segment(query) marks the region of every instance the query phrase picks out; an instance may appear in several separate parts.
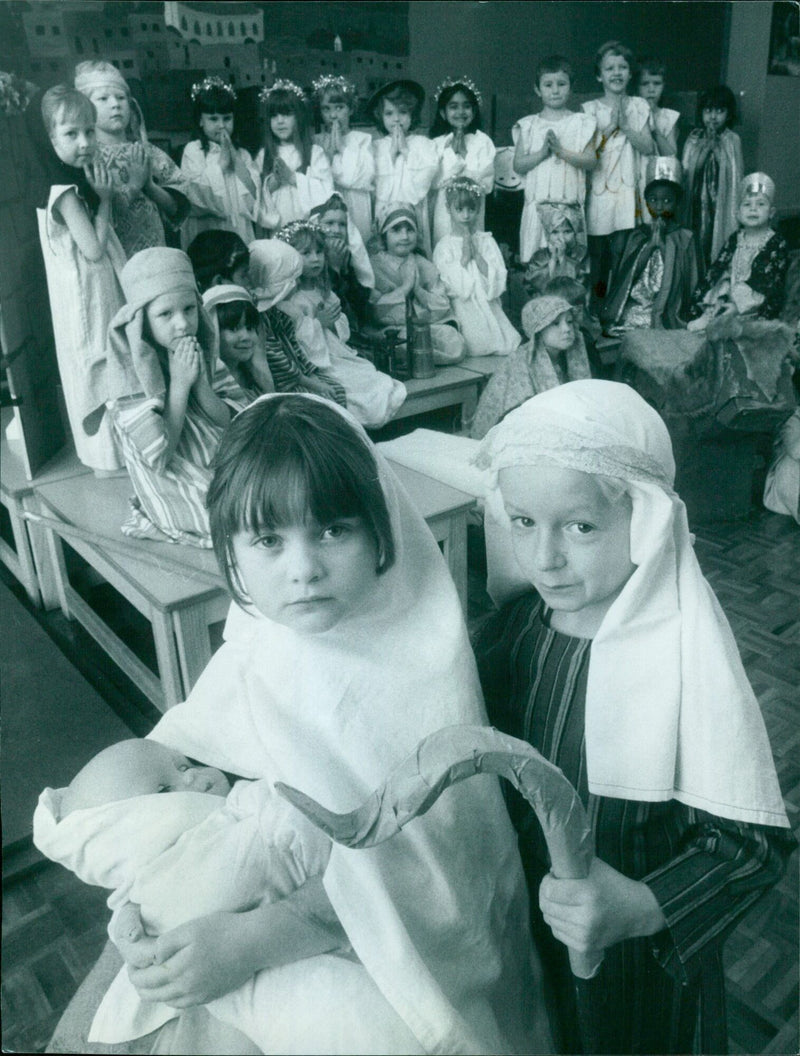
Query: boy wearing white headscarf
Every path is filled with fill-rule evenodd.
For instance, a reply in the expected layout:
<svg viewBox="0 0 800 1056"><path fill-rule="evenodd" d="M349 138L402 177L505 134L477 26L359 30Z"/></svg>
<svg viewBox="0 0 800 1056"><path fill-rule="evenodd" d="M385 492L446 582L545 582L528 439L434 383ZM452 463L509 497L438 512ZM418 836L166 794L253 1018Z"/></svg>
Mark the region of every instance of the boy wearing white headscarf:
<svg viewBox="0 0 800 1056"><path fill-rule="evenodd" d="M511 804L527 874L536 936L549 974L553 1025L561 1052L584 1052L575 1031L577 1014L566 949L605 949L605 961L595 982L592 1051L623 1053L726 1052L721 946L739 919L780 876L793 846L763 719L742 667L730 628L696 561L682 502L673 491L674 467L669 435L657 413L626 385L586 379L543 392L510 413L486 438L478 460L490 467L494 485L487 500L486 534L490 594L501 608L480 631L475 646L490 718L500 729L526 740L565 772L584 802L594 830L597 859L586 881L554 880L531 808L516 800Z"/></svg>

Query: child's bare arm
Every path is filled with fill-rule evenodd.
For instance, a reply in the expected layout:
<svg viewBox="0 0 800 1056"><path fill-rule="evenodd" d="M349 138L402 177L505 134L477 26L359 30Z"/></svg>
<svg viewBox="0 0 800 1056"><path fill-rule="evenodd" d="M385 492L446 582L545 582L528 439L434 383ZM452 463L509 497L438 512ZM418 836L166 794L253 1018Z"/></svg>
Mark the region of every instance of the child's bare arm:
<svg viewBox="0 0 800 1056"><path fill-rule="evenodd" d="M648 128L638 130L632 128L628 120L629 109L622 105L619 112L618 128L626 137L635 150L642 155L649 155L655 153L655 144Z"/></svg>
<svg viewBox="0 0 800 1056"><path fill-rule="evenodd" d="M550 147L546 141L538 151L528 152L525 150L521 140L516 145L513 163L514 171L519 175L525 175L544 161L550 155Z"/></svg>
<svg viewBox="0 0 800 1056"><path fill-rule="evenodd" d="M586 170L590 170L596 167L598 163L598 159L597 154L591 143L582 151L572 151L558 144L557 148L553 151L556 155L569 164L579 169Z"/></svg>

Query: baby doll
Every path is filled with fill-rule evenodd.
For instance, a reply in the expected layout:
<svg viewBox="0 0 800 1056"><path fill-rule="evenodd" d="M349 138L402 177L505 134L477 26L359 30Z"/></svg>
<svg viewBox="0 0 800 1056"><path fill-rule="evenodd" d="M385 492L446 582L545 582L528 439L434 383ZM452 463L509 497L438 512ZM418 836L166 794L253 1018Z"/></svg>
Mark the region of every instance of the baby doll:
<svg viewBox="0 0 800 1056"><path fill-rule="evenodd" d="M374 189L375 169L371 134L350 128L350 121L357 104L357 91L355 85L343 76L327 74L313 80L312 86L323 130L315 137L315 141L324 151L330 164L335 188L344 200L348 215L366 244L372 236L372 194Z"/></svg>
<svg viewBox="0 0 800 1056"><path fill-rule="evenodd" d="M110 931L128 923L122 907L135 903L147 934L156 936L209 913L243 911L258 903L281 901L326 870L331 842L274 791L268 780L236 781L232 788L222 770L196 764L177 751L152 740L133 739L114 744L90 760L65 789L44 789L34 815L34 843L46 856L73 871L83 882L112 889L107 903L114 912ZM123 968L106 994L94 1020L89 1040L112 1043L138 1038L178 1015L177 1010L159 1002L142 1002ZM212 1015L243 1031L258 1045L260 1025L269 1011L256 976L254 982L206 1005ZM342 966L337 956L313 983L324 1001L324 979L335 979ZM330 924L328 950L333 951L348 945L340 927ZM335 1014L331 998L326 1014ZM274 1038L275 1021L268 1027Z"/></svg>
<svg viewBox="0 0 800 1056"><path fill-rule="evenodd" d="M692 232L680 226L676 217L682 191L680 163L673 157L649 157L648 162L648 180L645 190L645 200L652 224L639 226L628 233L620 262L612 274L608 292L601 311L601 319L610 334L616 335L635 328L678 329L684 327L693 293L697 284L697 269L695 248Z"/></svg>
<svg viewBox="0 0 800 1056"><path fill-rule="evenodd" d="M438 365L458 363L465 355L464 339L455 326L448 323L453 317L450 300L435 265L415 251L418 245L418 213L409 203L390 203L378 214L379 238L383 248L372 257L375 282L372 303L372 314L375 324L382 328L398 330L402 339L406 336L406 303L410 298L414 310L430 319L434 361Z"/></svg>
<svg viewBox="0 0 800 1056"><path fill-rule="evenodd" d="M379 428L387 423L405 400L407 391L402 383L377 370L371 362L357 354L348 344L350 329L338 299L330 290L325 255L325 238L316 224L310 221L298 221L279 231L278 238L297 250L302 260L302 271L292 292L280 304L280 310L287 314L294 323L298 342L313 363L330 373L345 390L348 410L365 426Z"/></svg>
<svg viewBox="0 0 800 1056"><path fill-rule="evenodd" d="M789 262L789 248L782 236L773 230L775 184L766 173L750 173L739 184L738 230L728 238L695 292L691 308L692 321L689 325L690 330L703 330L715 316L732 312L755 319L777 319L784 304L786 276Z"/></svg>
<svg viewBox="0 0 800 1056"><path fill-rule="evenodd" d="M440 84L436 90L436 114L429 134L440 156L439 167L432 185L435 196L433 215L433 244L452 232L445 188L452 179L461 176L467 177L478 183L486 195L492 191L494 184L494 162L496 149L490 137L481 130L481 98L477 88L469 78L450 79ZM485 218L484 200L482 197L476 230L483 231Z"/></svg>
<svg viewBox="0 0 800 1056"><path fill-rule="evenodd" d="M449 297L469 355L507 354L519 345L521 338L504 313L500 300L506 286L506 267L500 250L490 232L477 230L484 195L483 188L474 180L463 176L454 178L445 190L451 221L451 234L444 235L435 246L433 260Z"/></svg>
<svg viewBox="0 0 800 1056"><path fill-rule="evenodd" d="M431 237L428 196L439 165L439 156L435 144L424 135L412 134L412 129L418 125L425 96L424 90L416 81L400 80L384 85L374 94L368 105L381 137L374 141L376 172L375 195L375 218L384 213L389 203L406 202L414 209L419 248L429 257L431 253Z"/></svg>
<svg viewBox="0 0 800 1056"><path fill-rule="evenodd" d="M682 162L686 184L685 203L688 227L693 231L696 239L700 272L702 277L720 252L724 244L737 227L737 191L743 175L741 138L731 129L737 119L737 105L733 92L724 84L699 93L697 107L701 125L690 133L684 146Z"/></svg>
<svg viewBox="0 0 800 1056"><path fill-rule="evenodd" d="M168 155L148 141L140 109L131 95L128 84L114 65L108 62L90 60L77 64L75 71L74 87L85 94L95 104L98 153L110 173L113 187L112 206L113 225L128 258L144 248L165 245L164 221L174 228L178 228L188 213L193 198L191 186Z"/></svg>
<svg viewBox="0 0 800 1056"><path fill-rule="evenodd" d="M530 300L522 310L522 325L529 340L513 351L492 376L481 396L470 430L470 437L481 439L512 410L534 395L567 382L591 377L591 371L581 332L574 320L574 308L561 296L545 295Z"/></svg>

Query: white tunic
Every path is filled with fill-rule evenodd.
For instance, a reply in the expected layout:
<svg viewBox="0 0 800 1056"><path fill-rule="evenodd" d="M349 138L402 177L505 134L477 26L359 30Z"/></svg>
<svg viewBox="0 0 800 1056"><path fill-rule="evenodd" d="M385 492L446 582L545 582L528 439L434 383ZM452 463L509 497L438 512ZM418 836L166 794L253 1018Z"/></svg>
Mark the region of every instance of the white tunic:
<svg viewBox="0 0 800 1056"><path fill-rule="evenodd" d="M305 172L299 171L302 164L302 157L297 147L290 143L282 143L278 149L278 155L295 175L296 185L283 185L271 195L280 216L280 226L284 226L294 220L307 219L312 208L327 201L334 189L333 178L329 162L322 148L314 143L309 164ZM263 170L263 147L256 156L256 165L259 171Z"/></svg>
<svg viewBox="0 0 800 1056"><path fill-rule="evenodd" d="M373 140L370 134L356 130L350 130L343 136L343 150L334 156L331 164L334 186L344 199L348 210L348 216L358 229L364 242L368 243L372 235L372 196L375 184L375 162L372 146Z"/></svg>
<svg viewBox="0 0 800 1056"><path fill-rule="evenodd" d="M451 234L451 222L443 186L450 180L458 176L466 176L479 183L487 195L492 191L494 184L494 161L496 149L491 138L480 130L465 135L466 156L462 157L453 150L453 132L433 139L439 159L439 167L432 185L435 195L433 219L433 242L434 246L443 236ZM485 199L481 204L479 231L484 229Z"/></svg>
<svg viewBox="0 0 800 1056"><path fill-rule="evenodd" d="M619 129L611 134L611 110L602 98L582 103L584 111L595 119L597 126L595 137L596 148L600 150L598 166L591 173L586 217L588 234L592 236L601 236L636 227L640 206L637 194L641 160L641 156ZM625 101L627 121L635 131L644 131L649 118L650 108L646 101L639 97L627 97Z"/></svg>
<svg viewBox="0 0 800 1056"><path fill-rule="evenodd" d="M439 157L434 143L425 136L411 134L406 139L408 150L406 155L400 154L393 160L391 156L392 137L387 135L373 143L376 167L375 206L376 215L383 206L391 202L404 202L413 206L417 216L419 245L430 257L431 243L428 204L428 195L439 165Z"/></svg>
<svg viewBox="0 0 800 1056"><path fill-rule="evenodd" d="M484 277L473 258L465 268L462 263L463 237L454 235L445 236L436 245L433 258L449 297L469 355L507 354L519 345L521 338L504 313L499 299L506 288L506 267L496 242L490 232L481 232L476 235L480 253L488 266L488 274Z"/></svg>
<svg viewBox="0 0 800 1056"><path fill-rule="evenodd" d="M586 179L584 171L551 154L524 176L525 201L520 227L520 259L527 262L536 250L546 245L545 236L536 205L547 202L562 202L584 204L586 193ZM545 119L539 114L525 116L512 127L512 135L515 145L521 143L525 153L534 153L542 148L548 131L552 129L563 147L577 153L583 152L591 142L596 130L594 116L584 113L571 113L557 121Z"/></svg>

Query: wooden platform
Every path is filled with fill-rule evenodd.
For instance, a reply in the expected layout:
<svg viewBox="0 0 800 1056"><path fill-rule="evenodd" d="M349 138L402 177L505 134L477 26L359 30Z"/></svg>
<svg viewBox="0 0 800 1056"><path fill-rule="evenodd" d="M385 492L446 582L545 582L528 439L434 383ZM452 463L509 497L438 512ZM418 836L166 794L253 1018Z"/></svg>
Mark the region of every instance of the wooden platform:
<svg viewBox="0 0 800 1056"><path fill-rule="evenodd" d="M435 376L429 379L410 379L404 382L408 393L407 398L392 420L395 421L442 408L453 407L464 421L468 419L475 413L480 386L480 379L475 371L465 369L459 366L437 368Z"/></svg>

